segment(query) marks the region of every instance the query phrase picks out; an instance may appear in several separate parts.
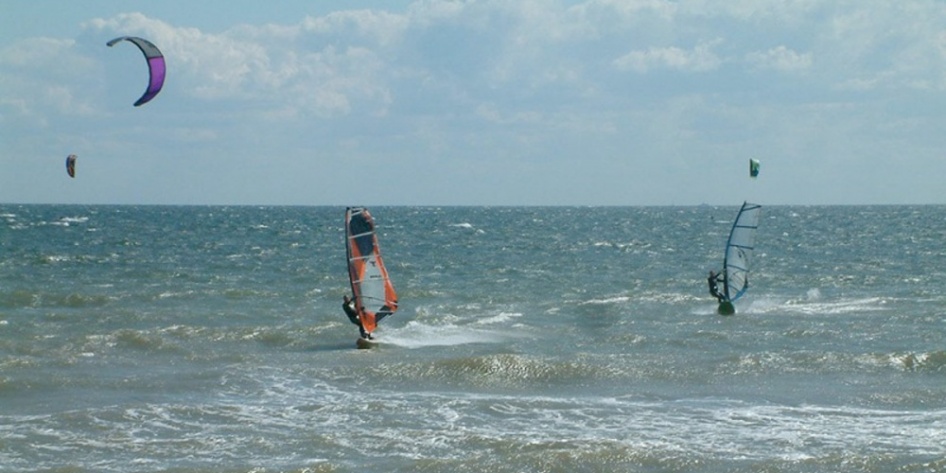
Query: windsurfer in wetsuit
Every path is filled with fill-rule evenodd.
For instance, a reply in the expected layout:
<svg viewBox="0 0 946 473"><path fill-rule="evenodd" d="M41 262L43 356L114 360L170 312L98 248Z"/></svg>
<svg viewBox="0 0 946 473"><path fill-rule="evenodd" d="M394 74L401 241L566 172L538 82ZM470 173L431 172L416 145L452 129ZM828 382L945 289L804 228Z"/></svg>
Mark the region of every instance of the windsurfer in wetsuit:
<svg viewBox="0 0 946 473"><path fill-rule="evenodd" d="M365 339L372 339L371 334L365 331L361 322L359 314L354 306L354 301L346 294L343 298L343 310L351 322L352 323L358 326L361 337Z"/></svg>
<svg viewBox="0 0 946 473"><path fill-rule="evenodd" d="M711 270L707 279L708 282L709 292L712 296L716 297L719 303L724 302L725 296L719 292L718 286L718 282L722 280L723 274L717 274Z"/></svg>

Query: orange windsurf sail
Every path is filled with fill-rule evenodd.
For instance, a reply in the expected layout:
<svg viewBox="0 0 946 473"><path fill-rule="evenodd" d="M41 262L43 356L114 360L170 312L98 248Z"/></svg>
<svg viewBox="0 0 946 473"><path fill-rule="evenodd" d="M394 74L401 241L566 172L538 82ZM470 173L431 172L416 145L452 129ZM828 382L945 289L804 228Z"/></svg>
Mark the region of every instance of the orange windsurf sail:
<svg viewBox="0 0 946 473"><path fill-rule="evenodd" d="M345 216L346 246L350 281L356 310L361 318L363 328L370 333L375 329L379 321L397 310L397 295L384 266L378 242L373 219L367 209L359 207L348 207Z"/></svg>

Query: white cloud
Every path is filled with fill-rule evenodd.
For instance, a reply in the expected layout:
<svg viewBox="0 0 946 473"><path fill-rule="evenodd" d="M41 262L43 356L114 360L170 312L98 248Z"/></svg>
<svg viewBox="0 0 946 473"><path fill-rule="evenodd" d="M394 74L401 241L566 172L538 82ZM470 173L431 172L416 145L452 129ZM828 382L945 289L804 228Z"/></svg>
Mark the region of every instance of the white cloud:
<svg viewBox="0 0 946 473"><path fill-rule="evenodd" d="M540 113L533 111L523 111L512 114L507 114L493 103L485 103L476 107L476 115L495 124L502 125L529 124L533 125L542 123L542 117Z"/></svg>
<svg viewBox="0 0 946 473"><path fill-rule="evenodd" d="M321 17L306 17L302 22L301 27L304 32L332 37L342 34L349 38L362 38L382 47L392 47L398 43L409 25L410 20L409 16L380 11L378 12L367 10L334 12Z"/></svg>
<svg viewBox="0 0 946 473"><path fill-rule="evenodd" d="M784 46L779 46L763 52L752 52L747 55L747 60L756 66L762 68L773 69L785 72L791 72L802 71L808 69L812 66L812 53L799 53Z"/></svg>
<svg viewBox="0 0 946 473"><path fill-rule="evenodd" d="M890 90L943 90L946 77L938 40L943 33L946 22L946 12L938 2L898 2L867 1L863 2L846 2L824 19L811 19L809 26L816 41L813 52L820 71L839 89L863 91L883 89Z"/></svg>
<svg viewBox="0 0 946 473"><path fill-rule="evenodd" d="M722 42L718 39L710 42L702 42L689 51L676 47L651 48L645 51L633 51L616 59L611 63L619 70L645 73L653 69L672 69L690 72L703 72L717 69L723 61L712 51L712 47Z"/></svg>
<svg viewBox="0 0 946 473"><path fill-rule="evenodd" d="M609 18L616 21L638 21L643 17L655 17L667 21L672 20L687 5L666 0L590 0L576 5L571 9L590 19L602 20Z"/></svg>
<svg viewBox="0 0 946 473"><path fill-rule="evenodd" d="M95 74L97 66L94 61L76 52L76 44L74 40L63 40L51 38L34 38L21 41L0 50L0 74L0 87L11 94L5 98L0 95L0 103L9 106L8 112L23 119L35 119L45 110L52 109L66 115L89 115L95 112L89 101L82 77ZM45 118L40 118L38 122L46 124Z"/></svg>
<svg viewBox="0 0 946 473"><path fill-rule="evenodd" d="M467 2L452 0L418 0L410 5L408 12L416 26L421 27L426 27L443 23L446 20L450 20L459 17L465 9L471 5Z"/></svg>
<svg viewBox="0 0 946 473"><path fill-rule="evenodd" d="M383 113L390 101L390 94L379 75L386 68L376 49L395 40L404 21L397 15L356 11L333 14L320 18L306 18L298 25L287 26L269 25L240 25L220 33L206 33L196 28L175 27L137 13L118 15L114 18L93 20L87 24L97 30L146 36L158 44L168 62L168 83L181 88L184 93L205 101L244 101L264 109L261 113L274 116L297 116L308 113L324 116L349 113L359 103L370 113ZM353 35L362 37L368 46L354 45ZM337 46L339 36L345 40Z"/></svg>
<svg viewBox="0 0 946 473"><path fill-rule="evenodd" d="M60 39L41 37L21 41L0 50L0 62L8 67L13 67L39 69L48 67L52 65L61 65L60 61L69 59L68 53L75 45L75 41L70 39ZM66 66L71 66L67 62Z"/></svg>

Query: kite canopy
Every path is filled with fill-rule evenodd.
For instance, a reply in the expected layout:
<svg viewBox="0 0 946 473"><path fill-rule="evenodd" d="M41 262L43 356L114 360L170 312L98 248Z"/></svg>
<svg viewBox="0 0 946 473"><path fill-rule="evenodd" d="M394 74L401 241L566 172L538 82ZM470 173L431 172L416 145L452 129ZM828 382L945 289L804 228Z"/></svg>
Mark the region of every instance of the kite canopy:
<svg viewBox="0 0 946 473"><path fill-rule="evenodd" d="M163 55L157 47L149 41L139 37L123 36L111 40L106 45L110 47L121 41L128 41L134 44L141 50L147 61L149 69L149 81L148 86L144 93L134 104L135 107L145 104L155 97L160 91L164 83L166 71L166 65Z"/></svg>
<svg viewBox="0 0 946 473"><path fill-rule="evenodd" d="M67 173L71 178L75 178L75 169L77 156L73 154L69 154L66 159L66 167Z"/></svg>
<svg viewBox="0 0 946 473"><path fill-rule="evenodd" d="M750 158L749 165L749 169L750 177L755 178L759 175L760 162L758 160Z"/></svg>

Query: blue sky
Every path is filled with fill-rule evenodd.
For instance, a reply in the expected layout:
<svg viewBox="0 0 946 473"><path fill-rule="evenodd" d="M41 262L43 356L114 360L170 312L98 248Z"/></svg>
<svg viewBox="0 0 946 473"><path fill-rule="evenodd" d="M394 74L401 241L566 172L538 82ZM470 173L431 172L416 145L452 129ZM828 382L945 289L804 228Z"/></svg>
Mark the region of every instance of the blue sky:
<svg viewBox="0 0 946 473"><path fill-rule="evenodd" d="M766 204L946 204L946 119L946 2L858 0L741 0L405 1L20 1L0 1L0 203L338 205L737 205L747 199ZM142 56L129 42L109 49L105 41L124 34L148 38L165 53L169 73L162 93L144 107L131 106L145 89L147 73ZM70 152L79 155L76 179L66 176L63 161ZM748 158L763 162L759 179L748 178Z"/></svg>

